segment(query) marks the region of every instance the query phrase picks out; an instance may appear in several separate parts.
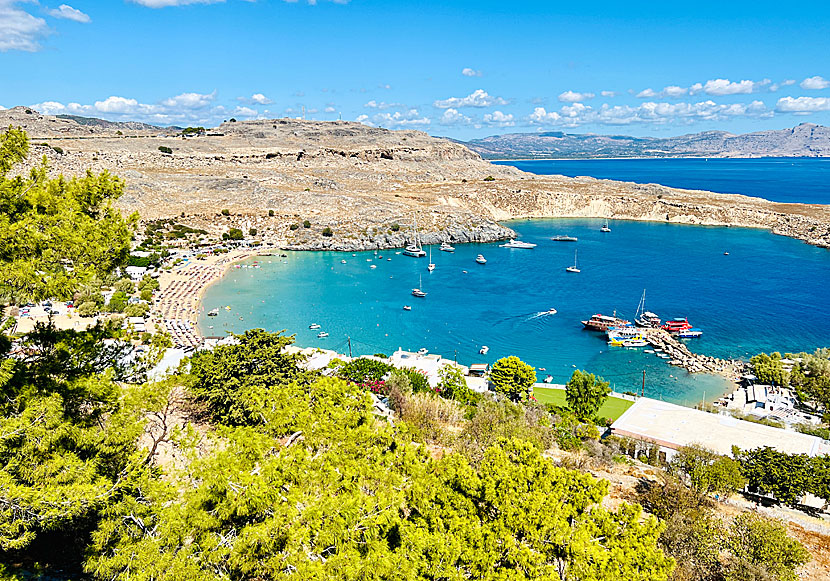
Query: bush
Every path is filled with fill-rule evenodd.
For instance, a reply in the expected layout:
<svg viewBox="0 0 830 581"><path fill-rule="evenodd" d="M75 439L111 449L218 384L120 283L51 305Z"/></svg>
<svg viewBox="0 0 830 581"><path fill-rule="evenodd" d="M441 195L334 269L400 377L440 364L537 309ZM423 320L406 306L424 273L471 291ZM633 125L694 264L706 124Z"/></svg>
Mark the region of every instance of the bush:
<svg viewBox="0 0 830 581"><path fill-rule="evenodd" d="M352 382L358 384L362 384L372 381L379 381L385 378L388 373L394 368L391 365L377 360L365 358L358 358L340 367L337 372L338 377Z"/></svg>
<svg viewBox="0 0 830 581"><path fill-rule="evenodd" d="M225 216L229 216L230 214L230 213L229 209L222 209L221 212L222 215Z"/></svg>
<svg viewBox="0 0 830 581"><path fill-rule="evenodd" d="M160 288L160 284L158 280L146 274L138 284L139 291L143 291L146 289L152 290L157 290Z"/></svg>
<svg viewBox="0 0 830 581"><path fill-rule="evenodd" d="M143 317L147 315L149 311L149 306L145 303L138 303L132 304L126 306L123 312L128 317Z"/></svg>
<svg viewBox="0 0 830 581"><path fill-rule="evenodd" d="M91 317L95 316L98 312L98 305L92 301L84 302L78 306L77 311L78 315L82 317Z"/></svg>
<svg viewBox="0 0 830 581"><path fill-rule="evenodd" d="M465 427L459 440L460 450L475 463L481 459L488 448L501 441L515 438L529 442L541 450L550 449L554 441L550 415L541 407L531 402L526 405L517 404L507 401L495 401L491 398L485 396L474 410L469 422Z"/></svg>
<svg viewBox="0 0 830 581"><path fill-rule="evenodd" d="M394 232L396 232L400 230L400 225L396 223L392 223L394 224L391 224L390 229Z"/></svg>
<svg viewBox="0 0 830 581"><path fill-rule="evenodd" d="M152 300L153 295L153 291L148 288L144 288L140 293L140 299L148 302Z"/></svg>
<svg viewBox="0 0 830 581"><path fill-rule="evenodd" d="M483 181L492 182L490 181L495 181L495 179L493 176L489 175L483 179L485 180Z"/></svg>
<svg viewBox="0 0 830 581"><path fill-rule="evenodd" d="M392 373L395 374L399 374L405 376L409 381L413 392L416 393L432 391L426 376L423 371L411 368L395 368Z"/></svg>
<svg viewBox="0 0 830 581"><path fill-rule="evenodd" d="M295 223L293 223L289 226L290 230L295 231L299 229L299 225Z"/></svg>
<svg viewBox="0 0 830 581"><path fill-rule="evenodd" d="M129 294L133 293L135 289L135 284L129 279L124 278L117 281L114 286L115 290Z"/></svg>
<svg viewBox="0 0 830 581"><path fill-rule="evenodd" d="M127 297L125 293L120 291L118 291L113 294L107 306L107 310L111 313L119 313L123 312L127 305Z"/></svg>
<svg viewBox="0 0 830 581"><path fill-rule="evenodd" d="M609 383L591 373L575 370L566 386L566 399L568 406L580 421L585 421L593 418L607 398L610 391Z"/></svg>
<svg viewBox="0 0 830 581"><path fill-rule="evenodd" d="M165 146L159 146L158 149L161 152L165 154L172 154L173 150L169 147Z"/></svg>
<svg viewBox="0 0 830 581"><path fill-rule="evenodd" d="M250 228L249 231L249 235L252 236L256 236L258 231L256 228Z"/></svg>
<svg viewBox="0 0 830 581"><path fill-rule="evenodd" d="M311 227L311 224L309 220L304 220L303 223L303 227L307 229Z"/></svg>
<svg viewBox="0 0 830 581"><path fill-rule="evenodd" d="M326 237L330 237L333 236L333 232L331 228L329 227L325 227L322 232L322 235Z"/></svg>
<svg viewBox="0 0 830 581"><path fill-rule="evenodd" d="M227 234L229 240L242 240L244 237L242 230L238 228L230 228Z"/></svg>
<svg viewBox="0 0 830 581"><path fill-rule="evenodd" d="M431 441L437 441L445 439L451 428L462 419L462 407L456 402L441 398L434 394L424 393L417 393L408 397L403 408L402 419L413 428L425 439Z"/></svg>
<svg viewBox="0 0 830 581"><path fill-rule="evenodd" d="M63 154L64 152L64 151L61 147L57 146L52 146L53 151L54 151L59 154Z"/></svg>
<svg viewBox="0 0 830 581"><path fill-rule="evenodd" d="M269 209L268 212L268 216L270 217L274 217L275 215L275 211L273 209Z"/></svg>

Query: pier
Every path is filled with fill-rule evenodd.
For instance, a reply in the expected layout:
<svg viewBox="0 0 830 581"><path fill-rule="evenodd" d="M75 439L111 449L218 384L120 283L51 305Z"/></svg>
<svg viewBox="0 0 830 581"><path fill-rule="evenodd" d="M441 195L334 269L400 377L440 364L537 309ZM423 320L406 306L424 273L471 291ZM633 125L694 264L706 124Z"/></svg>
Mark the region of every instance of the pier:
<svg viewBox="0 0 830 581"><path fill-rule="evenodd" d="M694 353L681 341L664 330L656 329L643 329L643 338L656 350L658 349L670 356L668 363L681 367L692 373L704 372L726 374L732 376L739 375L742 371L746 364L738 360L727 360Z"/></svg>

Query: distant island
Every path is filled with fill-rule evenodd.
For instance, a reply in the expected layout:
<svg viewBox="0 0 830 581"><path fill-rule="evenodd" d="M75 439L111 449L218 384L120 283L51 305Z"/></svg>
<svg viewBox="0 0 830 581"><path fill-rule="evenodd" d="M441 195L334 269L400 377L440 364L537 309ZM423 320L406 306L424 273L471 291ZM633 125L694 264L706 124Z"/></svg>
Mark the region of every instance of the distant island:
<svg viewBox="0 0 830 581"><path fill-rule="evenodd" d="M560 131L536 133L515 133L490 136L461 143L487 159L594 158L620 158L701 157L748 158L755 157L830 157L830 128L810 123L804 123L789 129L762 131L737 135L722 131L709 131L666 138L637 137L621 135L569 134Z"/></svg>

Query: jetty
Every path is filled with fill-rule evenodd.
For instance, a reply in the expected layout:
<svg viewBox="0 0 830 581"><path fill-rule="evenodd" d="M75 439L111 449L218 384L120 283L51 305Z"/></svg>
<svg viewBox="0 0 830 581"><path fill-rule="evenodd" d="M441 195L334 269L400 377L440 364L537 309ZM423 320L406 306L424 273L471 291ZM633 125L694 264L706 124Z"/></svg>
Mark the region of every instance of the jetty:
<svg viewBox="0 0 830 581"><path fill-rule="evenodd" d="M665 330L653 328L654 329L643 329L643 338L656 350L660 350L670 356L668 362L683 368L692 373L704 372L726 374L731 376L740 375L743 371L746 364L739 360L727 360L695 353L690 350L685 344Z"/></svg>

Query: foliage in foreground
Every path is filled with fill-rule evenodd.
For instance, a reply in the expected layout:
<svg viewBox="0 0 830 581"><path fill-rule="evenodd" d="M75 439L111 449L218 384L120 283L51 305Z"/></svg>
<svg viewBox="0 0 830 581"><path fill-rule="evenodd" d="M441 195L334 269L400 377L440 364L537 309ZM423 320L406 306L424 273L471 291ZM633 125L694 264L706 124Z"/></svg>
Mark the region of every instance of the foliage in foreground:
<svg viewBox="0 0 830 581"><path fill-rule="evenodd" d="M513 401L527 401L531 395L532 387L536 380L535 369L515 356L510 356L498 360L493 364L490 375L490 384L495 391L504 395Z"/></svg>

